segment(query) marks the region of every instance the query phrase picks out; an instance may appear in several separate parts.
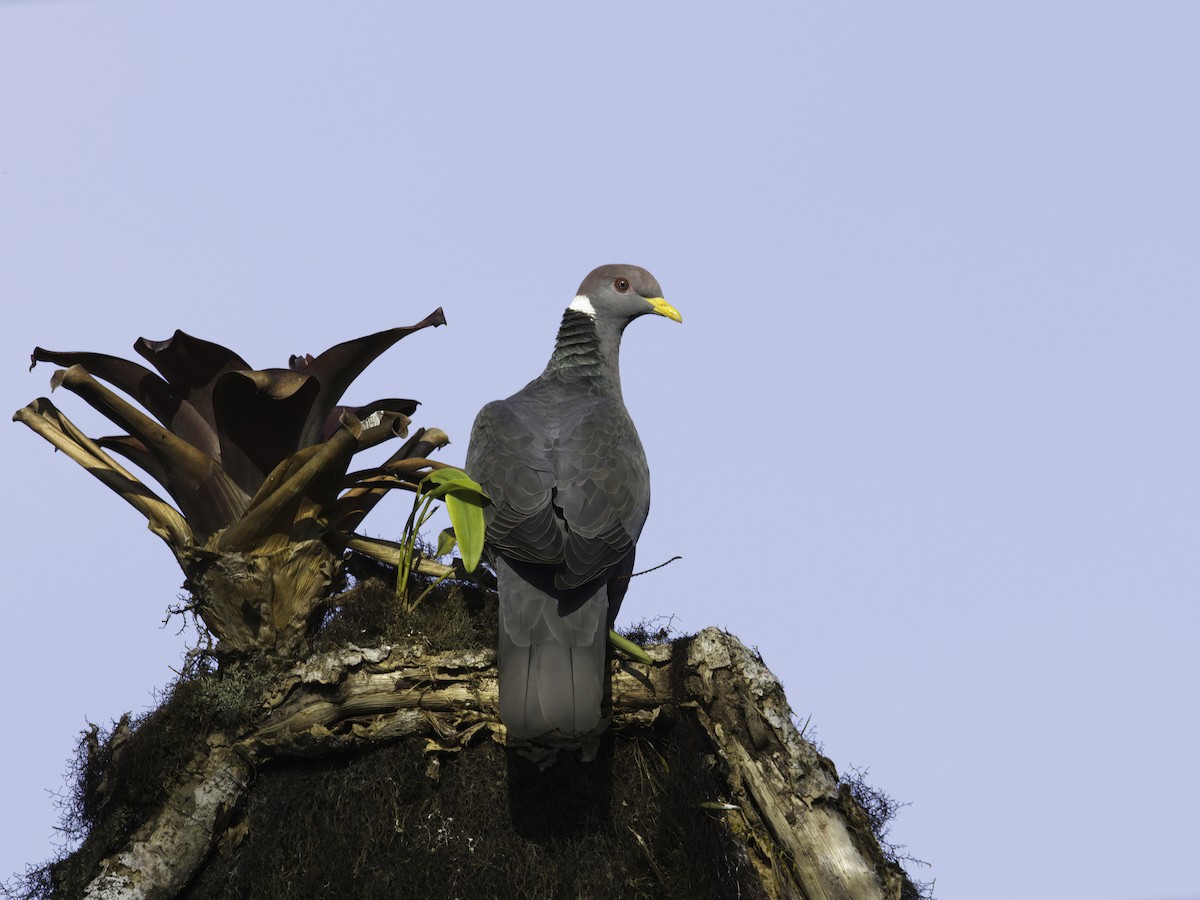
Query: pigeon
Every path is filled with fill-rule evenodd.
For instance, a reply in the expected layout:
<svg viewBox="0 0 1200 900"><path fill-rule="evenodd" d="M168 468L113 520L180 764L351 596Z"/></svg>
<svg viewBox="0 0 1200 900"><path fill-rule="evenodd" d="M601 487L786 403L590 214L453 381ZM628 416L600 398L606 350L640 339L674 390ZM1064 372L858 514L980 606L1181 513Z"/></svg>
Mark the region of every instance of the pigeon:
<svg viewBox="0 0 1200 900"><path fill-rule="evenodd" d="M512 396L485 404L474 422L464 470L482 486L492 502L485 509L487 551L497 573L499 600L499 712L509 737L529 741L545 736L578 736L594 731L601 721L608 638L633 570L636 546L650 507L650 477L644 449L623 400L618 361L620 342L625 326L640 316L653 313L682 323L681 313L664 300L658 282L647 270L631 265L604 265L589 273L564 313L552 355L543 373Z"/></svg>

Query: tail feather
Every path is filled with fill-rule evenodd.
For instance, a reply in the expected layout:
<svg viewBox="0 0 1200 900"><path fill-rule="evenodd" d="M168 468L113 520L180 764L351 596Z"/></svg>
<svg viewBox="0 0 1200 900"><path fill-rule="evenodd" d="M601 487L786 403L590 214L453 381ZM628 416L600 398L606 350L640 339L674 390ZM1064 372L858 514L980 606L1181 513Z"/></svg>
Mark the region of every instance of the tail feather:
<svg viewBox="0 0 1200 900"><path fill-rule="evenodd" d="M607 586L601 583L587 599L570 612L561 616L558 599L523 579L501 558L497 563L500 610L499 664L501 716L511 736L528 739L556 730L569 734L585 734L599 723L604 682L604 666L607 650Z"/></svg>

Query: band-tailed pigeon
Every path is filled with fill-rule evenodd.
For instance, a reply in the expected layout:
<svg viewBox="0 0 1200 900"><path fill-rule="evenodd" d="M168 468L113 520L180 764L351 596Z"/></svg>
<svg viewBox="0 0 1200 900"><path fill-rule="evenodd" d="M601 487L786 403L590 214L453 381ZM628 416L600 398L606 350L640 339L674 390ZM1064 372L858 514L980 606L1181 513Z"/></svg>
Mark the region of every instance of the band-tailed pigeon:
<svg viewBox="0 0 1200 900"><path fill-rule="evenodd" d="M657 280L646 270L631 265L607 265L590 272L564 314L553 353L543 373L511 397L484 405L474 422L465 468L493 500L486 510L486 541L497 571L500 608L499 646L500 712L510 737L529 739L553 732L576 736L591 731L600 720L608 632L627 588L638 540L650 506L649 472L643 448L623 401L618 366L619 345L624 328L636 317L653 312L681 323L681 315L663 299Z"/></svg>

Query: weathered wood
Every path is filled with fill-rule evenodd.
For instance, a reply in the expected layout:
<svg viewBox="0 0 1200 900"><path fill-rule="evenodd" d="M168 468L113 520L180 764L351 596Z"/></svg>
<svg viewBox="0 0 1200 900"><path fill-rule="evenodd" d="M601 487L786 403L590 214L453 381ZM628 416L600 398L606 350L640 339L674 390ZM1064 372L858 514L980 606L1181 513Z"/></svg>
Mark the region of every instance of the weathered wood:
<svg viewBox="0 0 1200 900"><path fill-rule="evenodd" d="M498 737L504 734L497 716L498 690L494 650L469 650L425 655L419 646L388 646L370 649L353 647L316 656L291 670L271 702L273 708L258 731L245 742L258 757L335 751L342 742L361 743L364 736L376 730L394 733L393 717L409 718L406 714L419 710L430 729L443 736L454 733L462 723L485 722ZM638 720L640 712L653 711L671 699L668 680L669 647L648 647L654 666L622 661L613 666L613 718L616 726Z"/></svg>
<svg viewBox="0 0 1200 900"><path fill-rule="evenodd" d="M244 796L251 779L252 769L249 762L219 736L213 736L205 751L198 753L179 784L157 816L138 830L125 849L102 863L102 873L90 883L83 900L166 900L175 896L199 868L223 832Z"/></svg>
<svg viewBox="0 0 1200 900"><path fill-rule="evenodd" d="M697 714L727 765L732 796L739 809L730 813L763 853L750 858L757 862L765 856L770 865L762 879L772 897L806 900L895 900L901 896L902 875L884 864L881 852L867 856L860 848L863 843L877 844L872 835L855 834L840 813L838 777L831 762L801 738L792 721L790 709L779 681L739 640L712 627L698 634L688 647L688 691L698 703Z"/></svg>

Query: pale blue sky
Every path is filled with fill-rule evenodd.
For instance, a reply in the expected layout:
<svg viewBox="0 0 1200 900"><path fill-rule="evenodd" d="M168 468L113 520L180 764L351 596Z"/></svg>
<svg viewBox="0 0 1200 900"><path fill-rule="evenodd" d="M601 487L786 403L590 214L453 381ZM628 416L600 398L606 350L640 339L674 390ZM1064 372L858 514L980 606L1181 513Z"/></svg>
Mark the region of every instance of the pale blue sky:
<svg viewBox="0 0 1200 900"><path fill-rule="evenodd" d="M871 781L906 802L891 836L926 861L944 899L1119 900L1197 896L1197 752L1200 400L1200 6L1191 3L791 4L512 4L0 2L0 288L6 313L0 391L10 411L47 392L52 365L25 372L33 346L129 354L135 337L166 338L176 327L227 344L261 367L445 308L450 327L409 337L370 368L349 397L413 396L425 402L415 419L451 433L446 460L461 461L474 412L541 371L562 309L593 265L622 261L649 267L685 321L639 320L626 335L622 380L651 462L655 500L638 555L646 566L680 553L685 559L633 584L622 618L673 614L686 630L720 624L759 649L838 767L869 767ZM119 500L21 425L0 430L9 526L0 678L8 687L0 873L50 854L56 813L50 800L80 729L150 707L185 641L158 624L182 581L167 551ZM368 518L366 531L394 537L406 511L400 499ZM95 434L110 430L64 392L55 402Z"/></svg>

